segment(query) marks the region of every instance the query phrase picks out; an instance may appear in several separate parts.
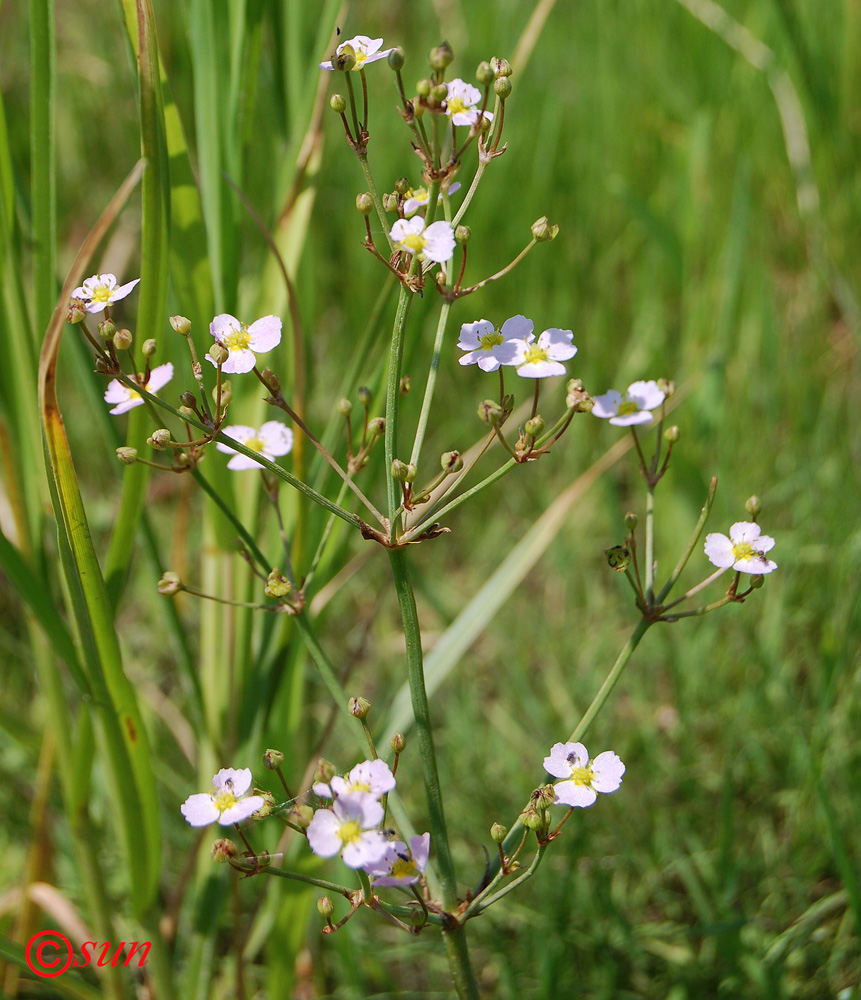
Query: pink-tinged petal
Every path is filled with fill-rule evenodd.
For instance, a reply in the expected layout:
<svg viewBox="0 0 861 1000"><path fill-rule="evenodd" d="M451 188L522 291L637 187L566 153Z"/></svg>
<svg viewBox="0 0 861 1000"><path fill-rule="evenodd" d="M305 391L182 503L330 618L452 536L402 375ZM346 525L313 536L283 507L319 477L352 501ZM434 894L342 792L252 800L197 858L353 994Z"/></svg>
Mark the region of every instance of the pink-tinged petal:
<svg viewBox="0 0 861 1000"><path fill-rule="evenodd" d="M323 798L333 798L334 794L330 785L322 782L317 782L312 785L312 789L317 796Z"/></svg>
<svg viewBox="0 0 861 1000"><path fill-rule="evenodd" d="M564 365L552 360L542 360L544 361L532 362L520 365L517 369L517 374L522 377L529 378L545 378L567 374Z"/></svg>
<svg viewBox="0 0 861 1000"><path fill-rule="evenodd" d="M506 341L513 340L523 340L526 344L531 343L534 339L533 331L535 326L532 321L522 315L518 314L506 320L503 324L500 331Z"/></svg>
<svg viewBox="0 0 861 1000"><path fill-rule="evenodd" d="M219 823L225 826L241 822L251 817L251 815L263 806L265 801L263 797L258 795L250 795L242 798L233 805L222 812L219 819Z"/></svg>
<svg viewBox="0 0 861 1000"><path fill-rule="evenodd" d="M220 342L224 338L228 337L232 333L241 331L241 322L235 317L229 314L219 314L215 316L210 325L210 332L213 337Z"/></svg>
<svg viewBox="0 0 861 1000"><path fill-rule="evenodd" d="M359 823L360 827L364 829L377 826L383 821L384 811L381 804L373 794L366 792L347 790L337 797L333 806L335 814L343 821L351 819Z"/></svg>
<svg viewBox="0 0 861 1000"><path fill-rule="evenodd" d="M213 786L219 791L225 790L229 786L237 797L243 795L250 789L252 782L252 771L248 768L239 769L227 768L221 768L212 779Z"/></svg>
<svg viewBox="0 0 861 1000"><path fill-rule="evenodd" d="M544 760L544 767L547 772L555 777L565 778L570 777L572 767L585 767L588 763L588 753L583 743L562 742L553 745L549 755Z"/></svg>
<svg viewBox="0 0 861 1000"><path fill-rule="evenodd" d="M397 243L401 243L411 235L420 235L424 230L425 225L423 217L415 217L408 220L399 219L393 225L390 234L393 241Z"/></svg>
<svg viewBox="0 0 861 1000"><path fill-rule="evenodd" d="M728 568L732 566L735 560L732 542L727 536L719 533L711 533L706 536L704 547L705 554L711 563L719 568Z"/></svg>
<svg viewBox="0 0 861 1000"><path fill-rule="evenodd" d="M593 789L586 785L579 784L574 781L561 781L554 786L555 794L555 803L578 808L585 808L590 806L596 801L597 795Z"/></svg>
<svg viewBox="0 0 861 1000"><path fill-rule="evenodd" d="M592 414L603 419L615 417L618 412L619 407L623 400L622 395L614 389L609 391L594 398L594 405L592 410Z"/></svg>
<svg viewBox="0 0 861 1000"><path fill-rule="evenodd" d="M333 857L341 851L342 843L339 833L341 822L331 809L319 809L314 814L306 832L309 845L314 853L322 857Z"/></svg>
<svg viewBox="0 0 861 1000"><path fill-rule="evenodd" d="M236 454L227 462L227 468L232 471L239 471L254 470L263 468L262 463L245 455L240 454Z"/></svg>
<svg viewBox="0 0 861 1000"><path fill-rule="evenodd" d="M269 315L257 320L248 327L249 337L249 348L256 353L265 353L271 350L281 342L282 324L280 318Z"/></svg>
<svg viewBox="0 0 861 1000"><path fill-rule="evenodd" d="M561 362L569 359L576 355L578 348L572 344L573 335L572 331L553 328L544 331L538 338L538 346L547 351L548 356L551 360Z"/></svg>
<svg viewBox="0 0 861 1000"><path fill-rule="evenodd" d="M761 529L758 524L751 522L736 522L730 528L729 534L731 539L734 544L745 542L753 543L758 539L761 533Z"/></svg>
<svg viewBox="0 0 861 1000"><path fill-rule="evenodd" d="M387 845L386 853L380 860L363 866L366 873L378 879L389 877L393 866L399 859L399 855L407 852L407 844L401 841L389 841ZM386 882L377 881L378 885L394 884L398 881L389 878Z"/></svg>
<svg viewBox="0 0 861 1000"><path fill-rule="evenodd" d="M429 859L430 839L430 833L427 832L421 835L417 835L410 838L410 852L416 864L417 869L421 874L425 871Z"/></svg>
<svg viewBox="0 0 861 1000"><path fill-rule="evenodd" d="M626 426L643 425L651 423L653 418L649 411L639 411L632 413L610 418L610 424L617 426Z"/></svg>
<svg viewBox="0 0 861 1000"><path fill-rule="evenodd" d="M424 232L426 242L421 254L423 258L438 263L444 263L452 258L456 244L454 232L450 224L445 221L439 221L431 224Z"/></svg>
<svg viewBox="0 0 861 1000"><path fill-rule="evenodd" d="M655 380L641 380L629 385L626 398L636 403L640 410L653 410L660 406L665 398L665 393L659 389Z"/></svg>
<svg viewBox="0 0 861 1000"><path fill-rule="evenodd" d="M351 841L344 846L342 857L345 864L350 868L358 869L370 864L374 864L380 861L387 854L388 842L380 830L365 830L356 841Z"/></svg>
<svg viewBox="0 0 861 1000"><path fill-rule="evenodd" d="M240 374L250 372L254 367L256 363L256 359L254 353L250 350L244 349L230 351L227 359L222 366L222 372L229 374ZM205 356L212 362L210 355Z"/></svg>
<svg viewBox="0 0 861 1000"><path fill-rule="evenodd" d="M195 827L201 827L209 825L217 821L219 817L219 812L213 801L212 796L206 793L198 793L190 796L181 806L181 813L189 824Z"/></svg>
<svg viewBox="0 0 861 1000"><path fill-rule="evenodd" d="M486 336L493 333L495 328L491 322L485 319L473 322L462 324L459 339L457 346L462 350L471 351L481 347L481 336ZM466 362L461 361L462 364Z"/></svg>
<svg viewBox="0 0 861 1000"><path fill-rule="evenodd" d="M155 368L151 371L149 380L146 386L147 391L155 394L169 382L171 381L174 373L174 366L169 362Z"/></svg>
<svg viewBox="0 0 861 1000"><path fill-rule="evenodd" d="M593 779L591 783L595 791L602 793L611 793L620 787L626 767L619 757L613 751L605 751L597 756L592 763Z"/></svg>
<svg viewBox="0 0 861 1000"><path fill-rule="evenodd" d="M740 559L734 564L733 568L739 572L746 573L752 575L763 575L771 572L778 568L776 563L763 557L759 557Z"/></svg>
<svg viewBox="0 0 861 1000"><path fill-rule="evenodd" d="M259 436L263 444L263 453L268 457L272 458L288 454L293 446L294 437L291 429L279 421L267 421L260 429Z"/></svg>
<svg viewBox="0 0 861 1000"><path fill-rule="evenodd" d="M113 290L110 297L110 301L113 302L123 299L134 289L141 279L137 278Z"/></svg>
<svg viewBox="0 0 861 1000"><path fill-rule="evenodd" d="M770 536L760 535L753 547L757 552L762 553L770 551L775 546L775 539Z"/></svg>
<svg viewBox="0 0 861 1000"><path fill-rule="evenodd" d="M356 765L349 773L349 779L352 784L367 784L372 795L380 796L392 790L396 785L396 779L386 762L380 759L370 761L363 761Z"/></svg>

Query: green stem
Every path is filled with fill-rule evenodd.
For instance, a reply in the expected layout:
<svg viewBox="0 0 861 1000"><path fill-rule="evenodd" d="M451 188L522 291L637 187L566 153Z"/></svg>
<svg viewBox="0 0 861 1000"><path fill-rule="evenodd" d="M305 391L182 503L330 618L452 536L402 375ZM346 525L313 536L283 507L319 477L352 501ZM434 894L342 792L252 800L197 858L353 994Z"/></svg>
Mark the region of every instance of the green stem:
<svg viewBox="0 0 861 1000"><path fill-rule="evenodd" d="M401 503L401 485L391 475L392 462L397 456L398 418L400 403L400 383L405 327L414 295L404 284L400 289L391 342L386 397L385 436L385 474L387 482L387 492L390 540L395 541L397 528L395 514Z"/></svg>
<svg viewBox="0 0 861 1000"><path fill-rule="evenodd" d="M433 348L433 352L424 396L411 457L409 464L418 465L433 399L438 372L442 346L451 306L449 302L445 301L441 309Z"/></svg>

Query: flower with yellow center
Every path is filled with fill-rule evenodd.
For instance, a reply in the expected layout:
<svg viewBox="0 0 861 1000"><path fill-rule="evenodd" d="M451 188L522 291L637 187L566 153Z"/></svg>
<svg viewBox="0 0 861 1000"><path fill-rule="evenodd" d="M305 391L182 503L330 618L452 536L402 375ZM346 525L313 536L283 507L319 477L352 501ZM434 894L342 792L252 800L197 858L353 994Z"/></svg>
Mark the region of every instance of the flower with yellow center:
<svg viewBox="0 0 861 1000"><path fill-rule="evenodd" d="M631 383L624 397L613 389L596 397L592 411L593 415L603 419L608 419L611 424L618 426L629 426L647 424L652 420L651 412L664 402L665 394L658 386L655 380L646 381L642 380Z"/></svg>
<svg viewBox="0 0 861 1000"><path fill-rule="evenodd" d="M355 60L352 70L357 71L361 69L366 65L387 57L391 49L382 50L383 38L373 39L368 36L358 35L343 42L337 47L336 56L341 54L346 49L352 49ZM332 60L319 63L320 68L329 71L335 70Z"/></svg>
<svg viewBox="0 0 861 1000"><path fill-rule="evenodd" d="M533 323L523 315L517 315L505 321L498 331L490 321L484 319L462 325L457 346L462 350L468 352L458 359L462 366L477 364L482 371L489 372L495 371L502 365L512 365L515 354L517 341L528 342L532 337Z"/></svg>
<svg viewBox="0 0 861 1000"><path fill-rule="evenodd" d="M545 771L561 780L554 785L555 803L584 808L592 805L597 800L597 793L611 793L619 789L626 767L613 751L606 751L591 760L583 743L556 743L544 761Z"/></svg>
<svg viewBox="0 0 861 1000"><path fill-rule="evenodd" d="M397 841L389 843L386 855L379 863L365 867L365 871L373 878L375 887L412 885L419 881L426 868L429 855L430 833L410 838L409 848L405 842Z"/></svg>
<svg viewBox="0 0 861 1000"><path fill-rule="evenodd" d="M251 371L256 363L256 354L265 353L273 349L280 343L282 326L281 320L274 316L270 315L257 320L248 326L230 314L216 315L210 325L210 332L216 342L228 351L228 358L222 363L222 372L230 374L245 373ZM217 362L207 353L206 357L214 366Z"/></svg>
<svg viewBox="0 0 861 1000"><path fill-rule="evenodd" d="M80 300L84 303L85 310L90 313L96 313L106 309L113 303L126 297L135 287L141 279L135 279L119 287L115 274L107 273L91 276L72 292L72 298Z"/></svg>
<svg viewBox="0 0 861 1000"><path fill-rule="evenodd" d="M429 190L423 186L417 188L408 190L405 195L403 208L405 217L410 217L417 211L422 208L426 208L429 202L430 194ZM459 190L461 186L460 182L455 182L447 189L450 195L455 193ZM438 197L438 203L442 203L443 195L441 191Z"/></svg>
<svg viewBox="0 0 861 1000"><path fill-rule="evenodd" d="M731 569L752 575L761 575L769 573L777 568L777 564L764 555L775 546L775 540L769 536L762 535L758 524L750 522L737 522L731 526L729 537L719 533L711 533L706 536L704 548L706 556L712 564L722 569Z"/></svg>
<svg viewBox="0 0 861 1000"><path fill-rule="evenodd" d="M577 353L577 349L573 344L573 333L569 330L552 328L542 332L536 341L531 333L528 338L517 340L512 358L503 364L516 366L518 375L527 378L543 378L566 374L566 368L561 362L571 359Z"/></svg>
<svg viewBox="0 0 861 1000"><path fill-rule="evenodd" d="M223 433L270 461L287 454L291 451L293 443L293 431L279 421L268 421L258 429L244 425L233 425L223 428ZM218 451L235 456L228 463L228 469L236 471L260 468L261 464L249 457L239 453L233 448L221 442L216 442Z"/></svg>
<svg viewBox="0 0 861 1000"><path fill-rule="evenodd" d="M203 793L191 795L181 807L182 814L191 826L202 827L217 822L222 825L230 825L247 819L264 805L264 798L259 795L248 795L252 781L252 774L250 769L223 768L212 778L215 793Z"/></svg>
<svg viewBox="0 0 861 1000"><path fill-rule="evenodd" d="M333 857L339 853L348 867L355 869L378 863L386 854L388 843L379 828L384 816L383 807L373 795L363 792L353 792L336 797L331 809L321 808L316 811L306 831L309 845L314 853L322 857Z"/></svg>
<svg viewBox="0 0 861 1000"><path fill-rule="evenodd" d="M143 405L144 399L139 393L123 384L118 379L112 379L108 385L104 397L105 402L115 405L108 413L115 415L120 415L135 407ZM166 363L153 369L144 388L148 392L155 394L171 380L175 371L171 363ZM140 374L137 377L139 384L144 375Z"/></svg>
<svg viewBox="0 0 861 1000"><path fill-rule="evenodd" d="M492 121L493 114L487 111L481 112L480 107L482 96L480 91L475 87L456 77L447 84L446 113L454 125L460 125L473 126L480 116Z"/></svg>
<svg viewBox="0 0 861 1000"><path fill-rule="evenodd" d="M416 216L408 220L399 218L393 225L390 234L394 243L403 251L411 255L416 255L420 261L429 260L438 263L446 262L452 258L455 246L454 231L449 223L441 220L426 227L423 217Z"/></svg>
<svg viewBox="0 0 861 1000"><path fill-rule="evenodd" d="M377 799L386 794L395 787L396 781L388 765L381 759L361 761L344 777L337 775L332 778L329 784L322 782L314 783L313 790L317 795L327 798L348 793L357 792L369 793Z"/></svg>

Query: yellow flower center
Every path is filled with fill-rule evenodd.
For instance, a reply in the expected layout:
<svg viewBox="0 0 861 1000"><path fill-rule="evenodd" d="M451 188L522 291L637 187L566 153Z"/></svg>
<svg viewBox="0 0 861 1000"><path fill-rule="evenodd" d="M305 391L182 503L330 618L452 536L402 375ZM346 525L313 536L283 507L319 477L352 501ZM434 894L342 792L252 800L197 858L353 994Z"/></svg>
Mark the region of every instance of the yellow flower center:
<svg viewBox="0 0 861 1000"><path fill-rule="evenodd" d="M407 192L406 198L411 198L420 203L423 204L428 201L429 195L429 191L423 187L418 187L420 188L412 189Z"/></svg>
<svg viewBox="0 0 861 1000"><path fill-rule="evenodd" d="M401 242L403 247L410 252L420 254L424 248L426 241L422 234L410 233Z"/></svg>
<svg viewBox="0 0 861 1000"><path fill-rule="evenodd" d="M399 857L397 861L392 865L391 875L395 877L400 878L409 878L418 874L417 868L414 859L407 857Z"/></svg>
<svg viewBox="0 0 861 1000"><path fill-rule="evenodd" d="M591 767L572 766L571 771L571 778L576 784L586 786L590 785L594 775Z"/></svg>
<svg viewBox="0 0 861 1000"><path fill-rule="evenodd" d="M367 59L367 53L357 47L354 52L355 56L355 64L353 68L355 70L360 68Z"/></svg>
<svg viewBox="0 0 861 1000"><path fill-rule="evenodd" d="M351 782L349 786L349 791L371 792L371 790L369 782L364 782L361 781L357 782Z"/></svg>
<svg viewBox="0 0 861 1000"><path fill-rule="evenodd" d="M736 561L744 559L751 559L762 558L760 553L756 552L753 548L751 543L747 541L743 541L733 545L732 548L733 555Z"/></svg>
<svg viewBox="0 0 861 1000"><path fill-rule="evenodd" d="M261 453L263 449L264 443L259 437L253 437L244 442L245 446L249 449L257 453Z"/></svg>
<svg viewBox="0 0 861 1000"><path fill-rule="evenodd" d="M626 399L619 404L618 409L618 415L628 415L639 412L639 408L636 402Z"/></svg>
<svg viewBox="0 0 861 1000"><path fill-rule="evenodd" d="M360 837L362 832L361 828L358 822L353 819L342 824L338 831L338 835L344 844L357 841Z"/></svg>
<svg viewBox="0 0 861 1000"><path fill-rule="evenodd" d="M481 334L479 337L479 342L482 349L489 350L493 347L503 343L504 339L502 335L499 331L495 330L489 333Z"/></svg>
<svg viewBox="0 0 861 1000"><path fill-rule="evenodd" d="M449 113L453 115L468 110L467 106L462 98L455 96L456 97L449 98L447 102L447 106Z"/></svg>
<svg viewBox="0 0 861 1000"><path fill-rule="evenodd" d="M527 347L523 364L537 363L548 360L547 353L545 349L536 344L532 344Z"/></svg>
<svg viewBox="0 0 861 1000"><path fill-rule="evenodd" d="M102 284L95 288L91 296L91 302L109 303L110 298L113 290L106 284Z"/></svg>
<svg viewBox="0 0 861 1000"><path fill-rule="evenodd" d="M250 341L250 336L248 328L245 324L241 324L238 330L234 328L227 334L223 336L221 343L225 347L230 351L237 351L247 349Z"/></svg>
<svg viewBox="0 0 861 1000"><path fill-rule="evenodd" d="M236 804L237 799L234 793L232 781L227 781L222 789L213 797L216 808L222 813Z"/></svg>

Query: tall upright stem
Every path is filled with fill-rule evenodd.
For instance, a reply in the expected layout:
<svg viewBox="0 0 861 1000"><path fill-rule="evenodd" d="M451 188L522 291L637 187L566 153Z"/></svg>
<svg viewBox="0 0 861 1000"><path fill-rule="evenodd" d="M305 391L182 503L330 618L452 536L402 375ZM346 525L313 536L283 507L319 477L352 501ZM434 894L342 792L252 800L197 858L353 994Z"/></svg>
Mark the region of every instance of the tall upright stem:
<svg viewBox="0 0 861 1000"><path fill-rule="evenodd" d="M397 457L396 453L398 436L398 420L400 397L400 384L405 326L414 294L405 285L401 285L391 340L386 400L385 431L385 471L388 503L387 512L390 524L390 540L394 541L397 534L397 526L396 512L401 503L400 483L393 479L391 472L392 462Z"/></svg>

